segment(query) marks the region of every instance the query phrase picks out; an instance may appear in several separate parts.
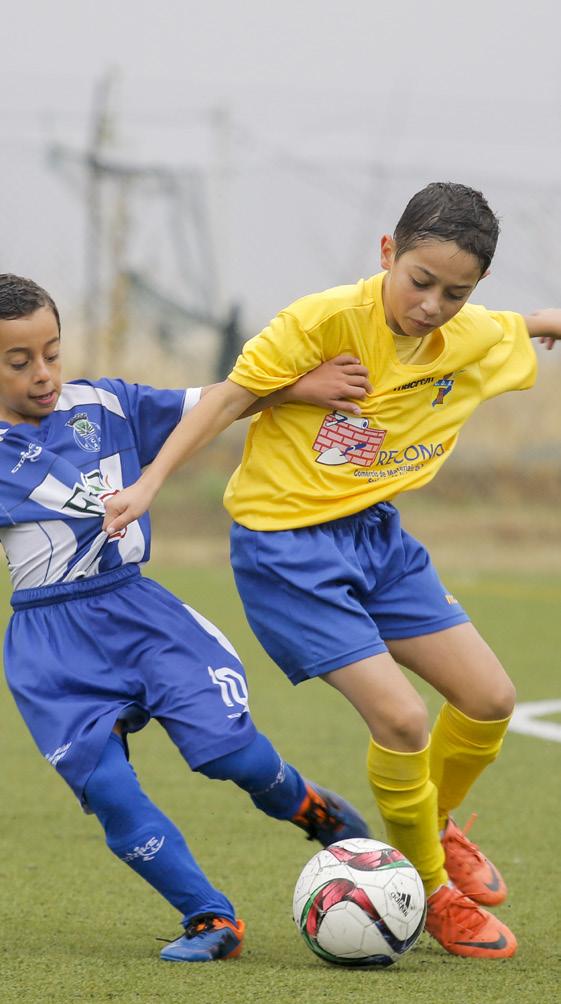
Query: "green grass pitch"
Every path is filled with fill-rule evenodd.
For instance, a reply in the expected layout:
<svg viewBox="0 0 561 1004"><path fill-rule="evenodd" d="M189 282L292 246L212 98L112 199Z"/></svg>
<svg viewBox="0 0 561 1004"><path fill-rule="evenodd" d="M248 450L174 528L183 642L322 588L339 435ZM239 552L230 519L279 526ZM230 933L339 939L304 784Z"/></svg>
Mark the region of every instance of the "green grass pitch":
<svg viewBox="0 0 561 1004"><path fill-rule="evenodd" d="M208 875L230 895L248 926L245 951L239 959L217 964L174 965L158 962L159 938L175 938L179 932L177 914L106 850L97 820L83 815L70 792L38 754L2 683L0 746L1 851L0 1000L24 1004L93 1001L234 1004L308 1002L475 1004L558 1000L561 965L561 877L559 788L561 744L509 733L499 764L487 771L458 816L462 824L473 809L480 813L474 836L502 869L510 886L510 901L498 911L519 937L520 949L514 960L475 962L449 957L426 935L403 961L385 971L339 970L313 957L297 934L291 918L292 889L301 868L318 846L307 842L296 828L266 818L234 787L191 774L156 722L131 740L132 759L145 789L181 828ZM153 575L223 628L247 665L254 718L285 755L317 782L340 790L365 812L376 835L383 835L365 777L366 728L329 688L313 682L294 690L264 656L247 628L228 568L192 569L152 568ZM448 582L512 673L521 701L561 698L559 671L561 580L532 581L523 576ZM8 616L8 583L3 574L3 618ZM433 714L438 706L435 697L424 690Z"/></svg>

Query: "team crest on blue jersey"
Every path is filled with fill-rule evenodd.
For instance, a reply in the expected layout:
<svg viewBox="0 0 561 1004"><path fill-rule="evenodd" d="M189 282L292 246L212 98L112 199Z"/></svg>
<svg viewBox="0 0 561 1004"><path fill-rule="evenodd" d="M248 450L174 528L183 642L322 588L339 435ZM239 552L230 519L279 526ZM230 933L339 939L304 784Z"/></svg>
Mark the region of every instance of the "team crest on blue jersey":
<svg viewBox="0 0 561 1004"><path fill-rule="evenodd" d="M453 389L455 380L453 372L445 375L443 378L435 381L434 386L437 391L437 395L432 402L432 407L443 404L445 398Z"/></svg>
<svg viewBox="0 0 561 1004"><path fill-rule="evenodd" d="M66 426L72 428L74 440L79 447L87 452L98 452L101 447L101 430L99 425L91 421L85 412L81 412L74 415L66 424Z"/></svg>

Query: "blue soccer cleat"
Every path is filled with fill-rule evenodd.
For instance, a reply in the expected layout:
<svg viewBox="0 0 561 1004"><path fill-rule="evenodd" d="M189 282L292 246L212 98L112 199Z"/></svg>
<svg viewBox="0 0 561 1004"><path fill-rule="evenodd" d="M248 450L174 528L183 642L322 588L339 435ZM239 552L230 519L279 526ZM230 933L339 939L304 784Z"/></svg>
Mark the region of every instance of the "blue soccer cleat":
<svg viewBox="0 0 561 1004"><path fill-rule="evenodd" d="M360 837L368 838L371 834L367 823L354 807L338 795L313 783L306 781L307 794L298 811L291 821L306 832L309 840L317 840L325 847L339 840Z"/></svg>
<svg viewBox="0 0 561 1004"><path fill-rule="evenodd" d="M214 961L237 957L241 952L245 926L243 920L231 921L210 912L194 917L185 927L185 934L165 947L160 954L161 960L176 962L197 962Z"/></svg>

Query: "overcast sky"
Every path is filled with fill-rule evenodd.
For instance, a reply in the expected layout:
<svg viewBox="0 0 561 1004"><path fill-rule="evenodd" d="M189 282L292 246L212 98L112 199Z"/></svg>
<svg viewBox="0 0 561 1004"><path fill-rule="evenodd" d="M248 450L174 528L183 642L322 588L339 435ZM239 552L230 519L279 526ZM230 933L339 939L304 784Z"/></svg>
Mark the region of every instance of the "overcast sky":
<svg viewBox="0 0 561 1004"><path fill-rule="evenodd" d="M111 67L119 72L113 92L113 152L128 163L198 168L214 174L214 197L223 167L221 195L208 209L221 300L241 300L251 324L259 324L299 294L376 271L378 234L392 227L407 198L428 181L447 177L483 188L504 222L496 273L485 288L494 305L527 309L555 296L560 268L561 80L559 45L561 9L555 0L537 0L521 7L505 0L447 0L345 0L285 0L281 3L253 0L23 0L0 4L3 45L0 66L0 210L3 222L0 244L0 268L32 274L70 304L83 292L84 201L77 179L47 165L46 152L54 141L82 155L90 129L94 88ZM154 199L131 225L131 254L135 267L171 276L173 255L163 247L168 239Z"/></svg>
<svg viewBox="0 0 561 1004"><path fill-rule="evenodd" d="M285 0L269 3L264 0L205 0L205 4L189 0L21 0L17 5L3 3L2 75L78 77L94 77L108 61L135 75L162 78L189 86L219 85L227 90L235 83L253 87L277 85L285 89L312 88L325 94L325 108L333 91L358 92L371 101L377 93L414 90L417 95L450 96L493 100L515 96L549 100L559 97L560 71L558 30L560 6L551 0L535 0L531 4L515 5L504 0L470 0L469 4L440 0L399 0L393 3L370 0Z"/></svg>

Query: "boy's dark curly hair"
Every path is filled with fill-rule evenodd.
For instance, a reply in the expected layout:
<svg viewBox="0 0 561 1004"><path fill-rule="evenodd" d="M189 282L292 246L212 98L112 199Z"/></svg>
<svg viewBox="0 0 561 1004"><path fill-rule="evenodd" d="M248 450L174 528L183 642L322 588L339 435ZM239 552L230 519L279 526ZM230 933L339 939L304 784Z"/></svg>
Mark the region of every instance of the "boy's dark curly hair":
<svg viewBox="0 0 561 1004"><path fill-rule="evenodd" d="M58 308L49 293L32 280L8 273L0 275L0 320L13 320L28 316L43 307L47 307L53 311L60 334L61 326Z"/></svg>
<svg viewBox="0 0 561 1004"><path fill-rule="evenodd" d="M481 264L481 275L488 269L495 251L499 234L499 222L481 192L461 184L449 182L433 182L412 197L395 227L396 259L426 240L454 241L461 249L474 255Z"/></svg>

